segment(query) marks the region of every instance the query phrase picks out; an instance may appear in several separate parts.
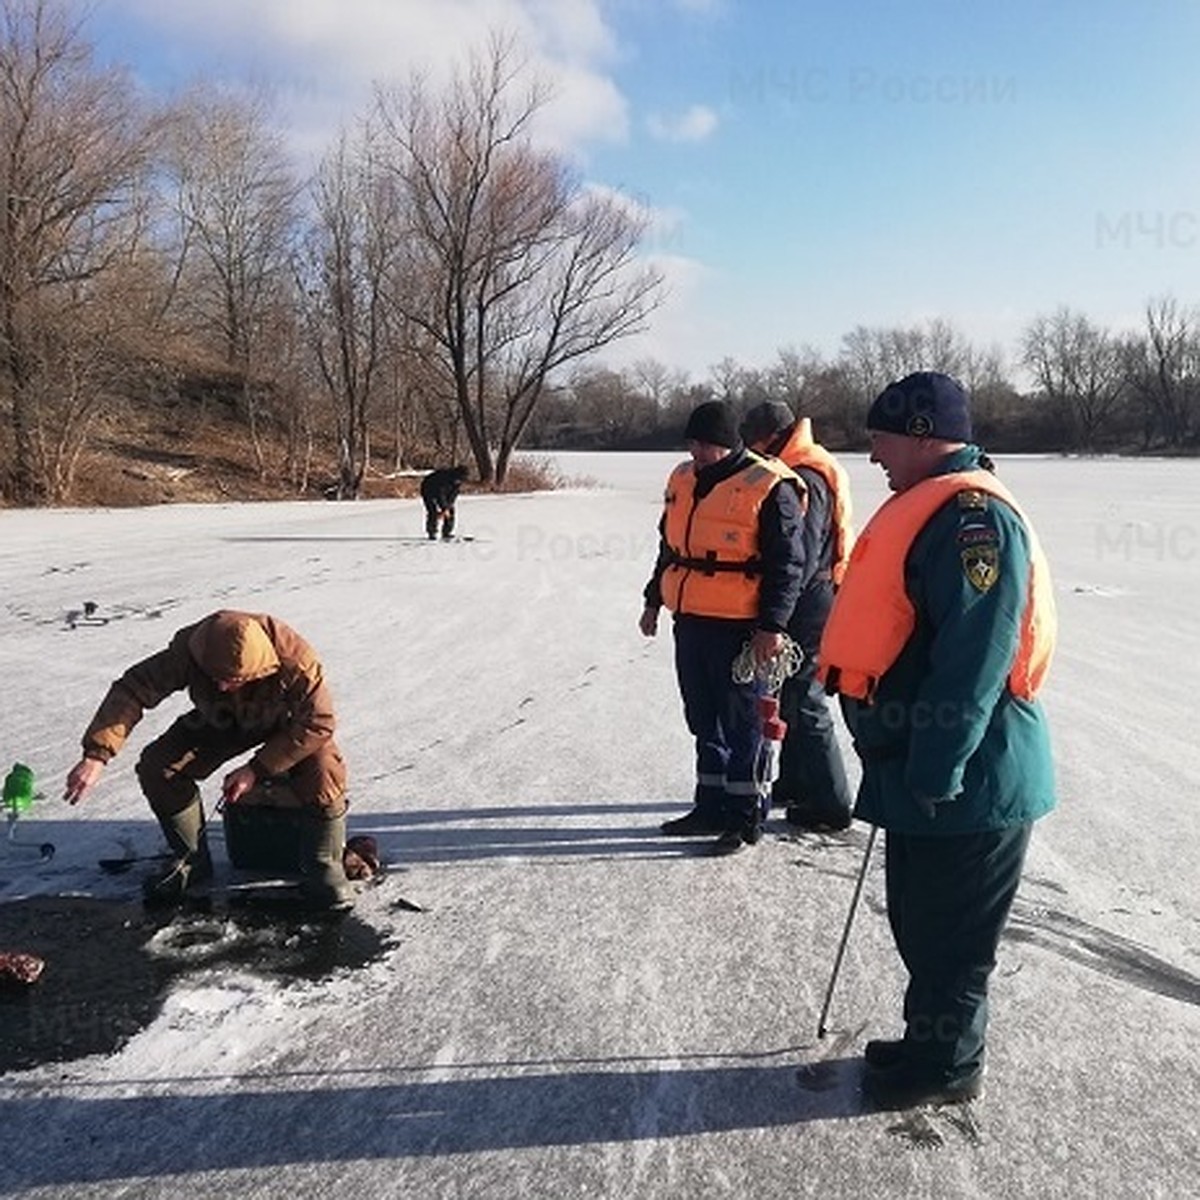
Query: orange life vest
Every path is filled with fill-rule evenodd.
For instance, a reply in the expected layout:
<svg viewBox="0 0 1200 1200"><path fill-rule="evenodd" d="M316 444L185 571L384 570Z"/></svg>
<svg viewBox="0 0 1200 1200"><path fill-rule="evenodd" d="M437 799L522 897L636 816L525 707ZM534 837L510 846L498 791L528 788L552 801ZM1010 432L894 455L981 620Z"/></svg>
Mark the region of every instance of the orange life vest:
<svg viewBox="0 0 1200 1200"><path fill-rule="evenodd" d="M759 513L768 495L783 479L791 479L803 493L804 484L784 463L747 452L751 462L697 500L695 493L695 468L690 460L677 465L669 478L664 499L664 541L673 558L664 569L660 582L663 601L672 612L732 619L752 619L758 615L760 566L758 536Z"/></svg>
<svg viewBox="0 0 1200 1200"><path fill-rule="evenodd" d="M797 421L788 438L776 456L793 470L801 466L816 471L825 481L830 491L833 546L831 572L833 583L841 585L854 542L849 481L847 474L839 462L825 447L814 441L810 419L806 417Z"/></svg>
<svg viewBox="0 0 1200 1200"><path fill-rule="evenodd" d="M1033 527L1007 488L988 471L978 469L930 477L888 499L876 512L856 541L848 570L825 627L819 649L817 675L829 690L870 702L878 682L896 660L915 627L915 611L905 589L904 566L914 539L937 510L963 491L982 491L1002 500L1014 509L1025 525L1031 544L1030 580L1017 651L1008 676L1008 689L1019 698L1032 699L1041 687L1053 653L1057 624L1048 565Z"/></svg>

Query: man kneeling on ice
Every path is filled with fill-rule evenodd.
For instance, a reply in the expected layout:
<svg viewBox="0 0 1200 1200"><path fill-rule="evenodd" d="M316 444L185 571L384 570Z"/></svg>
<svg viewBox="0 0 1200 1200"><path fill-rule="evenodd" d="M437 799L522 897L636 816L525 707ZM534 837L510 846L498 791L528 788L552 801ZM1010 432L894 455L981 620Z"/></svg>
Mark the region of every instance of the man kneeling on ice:
<svg viewBox="0 0 1200 1200"><path fill-rule="evenodd" d="M345 841L346 769L333 737L335 719L321 664L311 646L288 625L268 615L222 610L178 631L166 648L133 665L113 683L84 734L83 757L68 775L64 796L72 805L83 799L143 715L173 693L186 690L194 707L144 748L135 771L174 856L163 871L145 880L144 893L149 902L177 903L189 887L207 881L213 874L198 783L227 761L253 749L253 755L224 778L221 799L228 806L257 805L294 810L301 893L314 907L348 908L353 899L341 860Z"/></svg>

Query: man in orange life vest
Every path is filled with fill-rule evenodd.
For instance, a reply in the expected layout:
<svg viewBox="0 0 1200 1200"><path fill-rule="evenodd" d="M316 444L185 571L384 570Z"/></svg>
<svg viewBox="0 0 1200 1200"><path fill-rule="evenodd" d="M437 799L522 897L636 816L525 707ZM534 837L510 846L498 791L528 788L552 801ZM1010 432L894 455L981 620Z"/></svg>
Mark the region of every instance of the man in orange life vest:
<svg viewBox="0 0 1200 1200"><path fill-rule="evenodd" d="M779 459L796 472L806 486L807 507L803 523L804 571L802 586L788 631L805 656L796 673L785 680L780 691L780 714L787 726L778 778L773 789L773 804L784 808L789 825L822 832L847 829L851 820L851 795L825 691L816 679L816 655L837 584L842 578L853 541L849 484L845 471L833 456L813 439L810 419L796 420L789 406L781 401L766 401L748 410L739 430L748 448Z"/></svg>
<svg viewBox="0 0 1200 1200"><path fill-rule="evenodd" d="M697 780L692 811L660 826L666 836L720 835L711 852L728 855L759 841L763 816L755 770L761 742L760 684L734 682L732 665L747 641L759 663L779 652L803 578L801 481L782 463L754 455L742 446L731 409L720 400L700 404L689 417L684 435L691 458L675 468L667 482L656 567L644 591L645 606L638 625L645 636L654 636L663 603L673 612L676 669L688 727L695 739Z"/></svg>
<svg viewBox="0 0 1200 1200"><path fill-rule="evenodd" d="M886 830L886 894L890 928L908 974L902 1039L867 1042L863 1089L873 1108L969 1101L982 1093L988 987L997 947L1019 880L1033 822L1053 808L1055 800L1049 733L1038 695L1053 650L1055 618L1048 567L1030 522L973 439L967 396L958 383L942 373L918 372L890 385L874 401L867 418L872 461L882 466L894 494L874 515L858 538L822 638L817 675L838 694L864 770L854 815Z"/></svg>

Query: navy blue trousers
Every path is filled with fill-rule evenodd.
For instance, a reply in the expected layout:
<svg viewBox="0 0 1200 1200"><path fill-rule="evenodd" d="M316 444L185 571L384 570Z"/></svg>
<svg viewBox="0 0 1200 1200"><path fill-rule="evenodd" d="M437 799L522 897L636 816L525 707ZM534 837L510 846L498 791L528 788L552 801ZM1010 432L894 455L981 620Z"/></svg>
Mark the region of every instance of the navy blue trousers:
<svg viewBox="0 0 1200 1200"><path fill-rule="evenodd" d="M773 789L774 802L778 805L799 804L817 814L839 820L849 814L852 807L852 798L827 696L822 685L816 679L816 652L804 660L796 674L784 681L780 694L780 714L788 727L782 750L780 776Z"/></svg>
<svg viewBox="0 0 1200 1200"><path fill-rule="evenodd" d="M761 719L757 707L762 688L756 683L738 685L732 679L732 663L753 632L754 623L681 615L674 622L676 668L687 725L696 742L697 807L706 808L732 829L755 816L761 801L755 771L761 740Z"/></svg>

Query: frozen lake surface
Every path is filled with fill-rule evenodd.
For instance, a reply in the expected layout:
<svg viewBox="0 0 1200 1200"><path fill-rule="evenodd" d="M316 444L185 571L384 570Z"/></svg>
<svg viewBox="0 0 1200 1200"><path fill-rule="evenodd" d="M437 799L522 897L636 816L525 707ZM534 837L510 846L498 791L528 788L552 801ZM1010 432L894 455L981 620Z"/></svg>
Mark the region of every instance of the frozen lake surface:
<svg viewBox="0 0 1200 1200"><path fill-rule="evenodd" d="M1200 462L1001 458L1000 470L1038 524L1054 573L1063 636L1046 696L1059 772L1060 808L1037 827L1024 882L994 980L988 1094L967 1112L863 1114L858 1095L863 1040L896 1033L902 978L882 913L882 854L873 864L824 1041L815 1026L867 833L794 836L777 820L760 846L728 860L707 859L657 836L658 821L687 807L692 760L673 675L669 636L646 642L635 629L665 474L681 454L554 455L564 474L600 485L532 495L468 495L460 502L460 544L426 543L419 501L162 507L137 511L0 511L0 654L8 688L2 752L33 767L46 794L18 832L59 848L51 862L0 859L0 900L74 895L117 904L136 890L136 877L103 875L98 858L160 847L132 771L139 747L183 710L179 699L150 714L85 805L70 810L58 797L82 730L111 679L184 625L221 606L272 612L297 627L321 652L334 690L352 782L351 831L376 835L393 873L362 895L356 914L388 947L367 965L299 979L224 961L175 972L156 1013L114 1051L7 1073L0 1082L3 1193L43 1197L368 1195L428 1197L1189 1196L1200 1176L1200 934L1195 863L1200 860L1200 752L1193 689L1200 648ZM861 456L847 456L860 523L885 496L882 475ZM46 1021L87 1022L84 1006L43 1014Z"/></svg>

